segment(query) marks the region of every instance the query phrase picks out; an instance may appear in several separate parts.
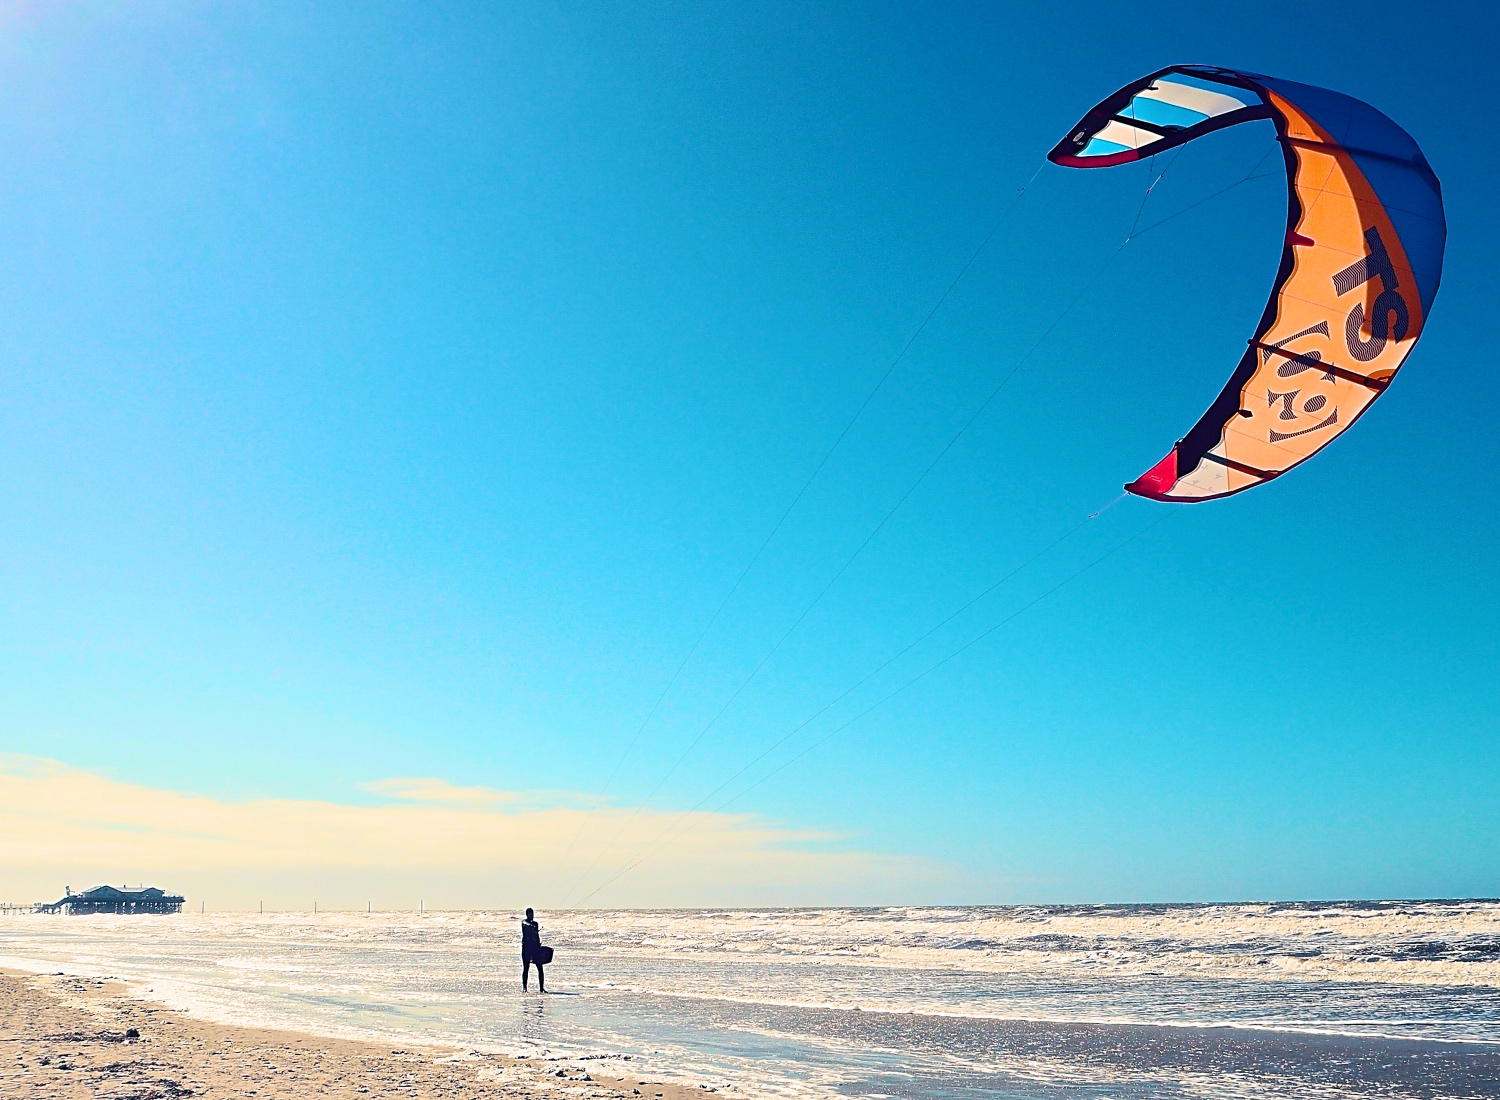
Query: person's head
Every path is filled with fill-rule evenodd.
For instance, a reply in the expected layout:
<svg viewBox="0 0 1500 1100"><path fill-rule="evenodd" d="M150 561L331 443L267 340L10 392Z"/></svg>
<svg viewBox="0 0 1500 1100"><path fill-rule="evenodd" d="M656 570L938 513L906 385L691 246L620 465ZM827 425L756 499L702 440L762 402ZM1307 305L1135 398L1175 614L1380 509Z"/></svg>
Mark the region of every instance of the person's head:
<svg viewBox="0 0 1500 1100"><path fill-rule="evenodd" d="M534 913L533 909L528 907L525 911L526 920L530 920L534 919Z"/></svg>

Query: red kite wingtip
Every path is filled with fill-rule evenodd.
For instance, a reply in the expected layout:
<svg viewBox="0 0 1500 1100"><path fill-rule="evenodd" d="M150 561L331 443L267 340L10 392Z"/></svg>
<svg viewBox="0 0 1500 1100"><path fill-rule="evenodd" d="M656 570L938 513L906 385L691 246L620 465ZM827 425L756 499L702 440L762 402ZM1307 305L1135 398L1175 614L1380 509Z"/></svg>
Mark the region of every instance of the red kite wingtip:
<svg viewBox="0 0 1500 1100"><path fill-rule="evenodd" d="M1139 478L1125 486L1126 491L1142 496L1160 500L1171 490L1178 480L1178 469L1176 447L1172 451Z"/></svg>

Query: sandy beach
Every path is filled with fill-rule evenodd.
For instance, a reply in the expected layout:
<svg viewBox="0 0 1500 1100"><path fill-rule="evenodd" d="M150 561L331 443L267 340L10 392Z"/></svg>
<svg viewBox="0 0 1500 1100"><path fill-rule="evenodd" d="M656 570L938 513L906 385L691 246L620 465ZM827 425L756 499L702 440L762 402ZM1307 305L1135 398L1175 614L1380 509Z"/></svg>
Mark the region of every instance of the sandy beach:
<svg viewBox="0 0 1500 1100"><path fill-rule="evenodd" d="M548 1095L589 1100L612 1098L679 1100L705 1094L705 1089L605 1075L579 1060L520 1060L482 1052L437 1048L401 1048L280 1031L217 1025L139 999L126 984L106 979L0 971L0 1096L54 1100L171 1100L188 1097L277 1099L320 1096L370 1100L381 1097L485 1098Z"/></svg>

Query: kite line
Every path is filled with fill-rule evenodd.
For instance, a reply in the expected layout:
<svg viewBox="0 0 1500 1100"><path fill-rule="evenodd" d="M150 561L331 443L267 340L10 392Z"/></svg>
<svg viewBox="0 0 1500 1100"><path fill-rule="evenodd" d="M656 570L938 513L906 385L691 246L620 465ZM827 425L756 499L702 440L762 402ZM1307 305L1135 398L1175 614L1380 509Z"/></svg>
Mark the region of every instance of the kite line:
<svg viewBox="0 0 1500 1100"><path fill-rule="evenodd" d="M618 839L641 812L646 802L656 795L670 778L718 723L769 662L856 561L905 504L986 411L1037 351L1086 295L1103 276L1118 256L1130 242L1132 236L1128 233L1061 310L1057 312L1044 331L1039 335L999 381L981 403L960 426L935 456L888 510L860 544L812 599L801 611L790 625L741 681L725 702L713 716L699 731L617 830L611 844ZM1137 225L1153 190L1176 162L1176 155L1147 186L1131 227L1131 234ZM578 877L567 893L572 894L598 863L598 854ZM998 222L985 239L985 243L992 239L1001 224ZM978 255L977 251L963 270L967 271ZM957 284L956 279L943 298L943 301ZM1002 217L1001 222L1015 206L1014 202ZM1076 526L1066 534L1061 541L1076 531ZM1017 199L1025 192L1026 188L1022 188ZM861 413L868 402L868 398L861 408ZM592 897L597 889L584 898ZM937 311L935 307L928 319ZM1077 526L1082 526L1089 516ZM998 587L1007 577L993 587ZM907 348L911 346L912 341L908 341Z"/></svg>
<svg viewBox="0 0 1500 1100"><path fill-rule="evenodd" d="M1002 228L1047 164L1044 159L1001 212L982 239L864 398L759 545L707 622L697 635L665 686L657 696L608 775L598 797L604 797L665 700L704 641L748 576L839 448L919 338ZM689 748L697 744L782 643L778 642ZM580 825L558 866L563 866L581 838L586 826ZM657 790L680 764L680 759L658 783ZM818 601L797 619L798 624ZM621 831L630 823L628 818Z"/></svg>
<svg viewBox="0 0 1500 1100"><path fill-rule="evenodd" d="M830 740L998 631L1107 559L1130 543L1143 536L1177 513L1173 509L1110 548L901 684L710 811L717 814ZM1117 503L1122 496L1078 523L1065 534L952 614L813 715L679 816L628 864L579 900L581 905L651 857L685 821L752 767L834 705L949 621L1076 532L1079 528Z"/></svg>

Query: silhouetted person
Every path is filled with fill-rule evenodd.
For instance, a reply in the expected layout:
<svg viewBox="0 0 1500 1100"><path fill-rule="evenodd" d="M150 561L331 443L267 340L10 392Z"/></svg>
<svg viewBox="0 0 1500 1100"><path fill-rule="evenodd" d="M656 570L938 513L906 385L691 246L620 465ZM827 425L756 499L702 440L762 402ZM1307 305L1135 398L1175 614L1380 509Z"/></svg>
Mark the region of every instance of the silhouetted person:
<svg viewBox="0 0 1500 1100"><path fill-rule="evenodd" d="M544 957L540 938L539 925L535 919L533 909L527 908L525 912L525 920L521 923L522 941L521 948L523 968L522 975L523 992L527 990L530 966L535 964L538 973L539 991L545 994Z"/></svg>

